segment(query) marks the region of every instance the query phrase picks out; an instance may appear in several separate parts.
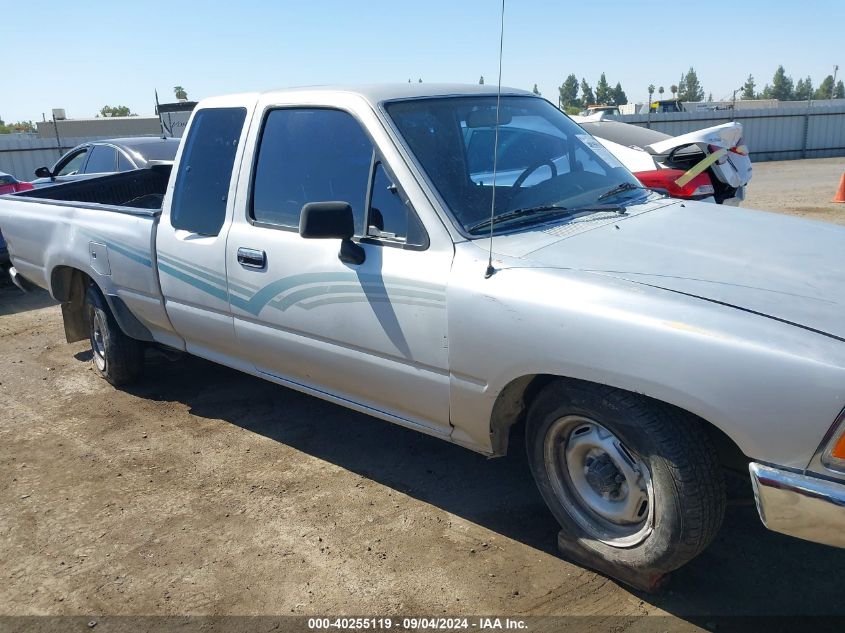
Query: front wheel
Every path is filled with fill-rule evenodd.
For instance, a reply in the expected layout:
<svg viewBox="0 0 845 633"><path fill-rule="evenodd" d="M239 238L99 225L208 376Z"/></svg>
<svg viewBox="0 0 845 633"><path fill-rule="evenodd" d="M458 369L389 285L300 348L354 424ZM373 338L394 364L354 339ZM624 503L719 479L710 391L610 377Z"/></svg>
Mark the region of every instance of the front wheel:
<svg viewBox="0 0 845 633"><path fill-rule="evenodd" d="M673 408L634 394L593 384L562 380L551 384L541 392L529 410L526 437L530 465L541 494L561 526L559 545L562 551L579 562L641 589L654 589L664 575L691 560L709 544L721 525L725 503L724 482L716 454L700 422Z"/></svg>
<svg viewBox="0 0 845 633"><path fill-rule="evenodd" d="M118 386L133 382L142 374L144 360L144 348L141 342L129 337L122 331L108 308L89 303L90 340L94 366L100 375L113 385Z"/></svg>

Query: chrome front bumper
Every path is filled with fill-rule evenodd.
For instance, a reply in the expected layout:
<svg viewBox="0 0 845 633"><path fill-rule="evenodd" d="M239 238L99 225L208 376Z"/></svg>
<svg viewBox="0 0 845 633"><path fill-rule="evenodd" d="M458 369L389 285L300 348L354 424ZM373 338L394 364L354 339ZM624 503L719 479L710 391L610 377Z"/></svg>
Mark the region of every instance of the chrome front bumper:
<svg viewBox="0 0 845 633"><path fill-rule="evenodd" d="M762 522L768 529L814 542L845 548L845 484L832 482L818 477L799 474L752 462L749 467L757 508Z"/></svg>

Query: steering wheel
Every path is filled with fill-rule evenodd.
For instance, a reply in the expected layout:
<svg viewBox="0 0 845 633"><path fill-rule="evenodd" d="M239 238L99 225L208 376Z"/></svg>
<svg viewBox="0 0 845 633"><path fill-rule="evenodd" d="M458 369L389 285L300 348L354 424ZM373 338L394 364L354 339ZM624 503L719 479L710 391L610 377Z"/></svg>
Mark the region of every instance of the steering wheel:
<svg viewBox="0 0 845 633"><path fill-rule="evenodd" d="M552 174L552 178L555 178L558 174L556 166L551 159L543 159L528 166L520 175L513 184L514 189L520 188L529 175L541 167L545 165L550 167Z"/></svg>

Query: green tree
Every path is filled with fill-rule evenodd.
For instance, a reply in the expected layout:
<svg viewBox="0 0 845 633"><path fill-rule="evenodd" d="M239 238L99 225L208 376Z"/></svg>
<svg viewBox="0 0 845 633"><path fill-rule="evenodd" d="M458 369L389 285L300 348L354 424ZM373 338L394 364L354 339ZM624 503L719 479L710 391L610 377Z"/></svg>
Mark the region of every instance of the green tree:
<svg viewBox="0 0 845 633"><path fill-rule="evenodd" d="M784 68L781 64L774 74L771 86L767 86L768 90L769 98L785 101L792 100L794 97L793 79L786 75Z"/></svg>
<svg viewBox="0 0 845 633"><path fill-rule="evenodd" d="M97 116L108 117L124 117L133 116L129 107L121 105L112 107L112 106L105 105L100 110Z"/></svg>
<svg viewBox="0 0 845 633"><path fill-rule="evenodd" d="M485 83L483 75L481 75L478 83L480 84L478 85L484 85Z"/></svg>
<svg viewBox="0 0 845 633"><path fill-rule="evenodd" d="M813 98L817 100L830 99L834 91L834 80L832 75L827 75L816 90L815 90Z"/></svg>
<svg viewBox="0 0 845 633"><path fill-rule="evenodd" d="M32 121L20 121L7 124L0 118L0 134L21 133L35 133L36 128Z"/></svg>
<svg viewBox="0 0 845 633"><path fill-rule="evenodd" d="M565 109L569 107L578 105L578 96L579 84L575 74L570 74L559 88L560 106Z"/></svg>
<svg viewBox="0 0 845 633"><path fill-rule="evenodd" d="M795 100L801 100L801 101L810 99L814 93L811 77L807 76L806 79L799 79L795 85L794 96L793 94Z"/></svg>
<svg viewBox="0 0 845 633"><path fill-rule="evenodd" d="M620 82L617 83L612 92L613 105L623 105L628 103L627 97L622 87Z"/></svg>
<svg viewBox="0 0 845 633"><path fill-rule="evenodd" d="M747 79L742 88L741 99L748 100L752 100L758 98L755 92L755 83L753 75L749 74Z"/></svg>
<svg viewBox="0 0 845 633"><path fill-rule="evenodd" d="M841 79L836 84L834 92L834 99L845 99L845 85Z"/></svg>
<svg viewBox="0 0 845 633"><path fill-rule="evenodd" d="M665 92L665 88L662 86L661 85L658 89L659 99L662 99Z"/></svg>
<svg viewBox="0 0 845 633"><path fill-rule="evenodd" d="M582 96L581 100L581 104L585 109L588 105L596 103L596 99L590 86L583 77L580 85Z"/></svg>
<svg viewBox="0 0 845 633"><path fill-rule="evenodd" d="M598 82L597 83L595 91L595 98L597 103L603 105L609 104L612 98L612 93L611 88L606 79L605 73L602 73Z"/></svg>
<svg viewBox="0 0 845 633"><path fill-rule="evenodd" d="M183 87L178 85L173 88L175 96L177 100L187 100L187 93Z"/></svg>
<svg viewBox="0 0 845 633"><path fill-rule="evenodd" d="M535 82L532 93L533 92L536 95L541 95L541 93L538 88L537 84Z"/></svg>
<svg viewBox="0 0 845 633"><path fill-rule="evenodd" d="M678 97L681 101L692 102L699 102L704 100L705 93L699 81L696 73L693 67L690 67L687 73L683 74L680 83Z"/></svg>
<svg viewBox="0 0 845 633"><path fill-rule="evenodd" d="M672 94L673 99L675 99L679 89L678 85L674 84L670 86L670 91Z"/></svg>

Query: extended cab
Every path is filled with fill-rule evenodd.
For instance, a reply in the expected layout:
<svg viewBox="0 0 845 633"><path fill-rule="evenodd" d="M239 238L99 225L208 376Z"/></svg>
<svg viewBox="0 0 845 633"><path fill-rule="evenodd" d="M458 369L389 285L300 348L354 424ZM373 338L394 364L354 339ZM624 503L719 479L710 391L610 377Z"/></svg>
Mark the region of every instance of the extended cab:
<svg viewBox="0 0 845 633"><path fill-rule="evenodd" d="M500 104L488 87L423 85L345 89L317 88L204 99L193 113L171 173L165 165L0 198L0 225L8 241L16 283L46 287L61 303L68 342L90 338L96 368L115 385L139 378L147 345L159 345L187 352L494 456L507 453L512 425L524 423L531 472L561 528L558 544L569 557L645 589L699 553L717 533L725 507L724 469L750 474L762 520L772 529L839 547L845 546L845 318L845 228L772 214L673 200L643 189L618 161L554 106L531 93L505 89Z"/></svg>

